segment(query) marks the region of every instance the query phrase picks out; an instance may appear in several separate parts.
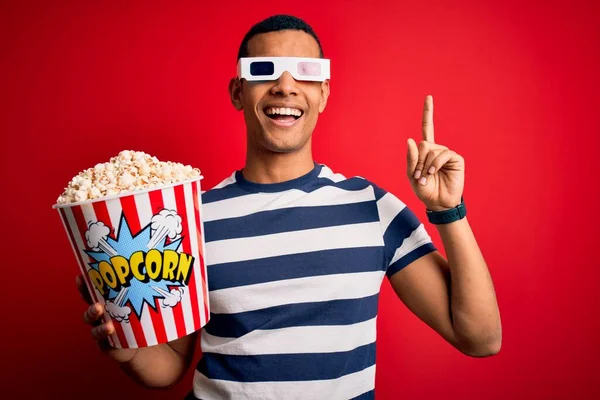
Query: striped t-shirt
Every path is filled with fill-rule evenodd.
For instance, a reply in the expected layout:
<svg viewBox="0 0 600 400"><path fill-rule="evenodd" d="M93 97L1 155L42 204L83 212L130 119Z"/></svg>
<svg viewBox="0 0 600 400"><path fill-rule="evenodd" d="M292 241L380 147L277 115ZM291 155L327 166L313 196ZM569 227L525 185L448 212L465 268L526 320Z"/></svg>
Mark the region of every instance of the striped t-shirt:
<svg viewBox="0 0 600 400"><path fill-rule="evenodd" d="M359 176L348 179L315 162L315 168L304 176L283 183L257 184L246 180L238 170L214 188L202 194L211 320L201 331L202 356L194 374L193 393L199 399L374 399L376 324L379 293L383 277L392 275L416 259L434 250L430 237L417 217L398 198Z"/></svg>

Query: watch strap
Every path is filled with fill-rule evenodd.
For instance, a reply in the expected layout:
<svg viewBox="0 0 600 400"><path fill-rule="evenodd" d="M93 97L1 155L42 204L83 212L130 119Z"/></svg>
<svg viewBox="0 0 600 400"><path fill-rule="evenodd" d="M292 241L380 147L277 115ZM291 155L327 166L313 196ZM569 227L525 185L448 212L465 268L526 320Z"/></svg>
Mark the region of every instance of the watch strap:
<svg viewBox="0 0 600 400"><path fill-rule="evenodd" d="M447 224L464 218L467 214L466 206L465 206L463 197L461 195L461 203L455 207L447 210L442 211L438 211L426 210L427 217L430 223L435 224Z"/></svg>

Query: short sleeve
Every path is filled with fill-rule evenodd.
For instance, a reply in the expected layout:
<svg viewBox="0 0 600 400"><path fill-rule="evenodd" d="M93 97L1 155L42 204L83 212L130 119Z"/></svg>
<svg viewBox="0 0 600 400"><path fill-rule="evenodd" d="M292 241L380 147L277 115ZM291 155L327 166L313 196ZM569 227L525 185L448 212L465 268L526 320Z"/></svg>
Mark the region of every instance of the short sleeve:
<svg viewBox="0 0 600 400"><path fill-rule="evenodd" d="M375 186L375 194L383 238L385 255L384 260L386 269L386 273L389 278L396 273L415 260L427 254L436 250L430 236L426 230L424 225L414 213L401 200L391 193Z"/></svg>

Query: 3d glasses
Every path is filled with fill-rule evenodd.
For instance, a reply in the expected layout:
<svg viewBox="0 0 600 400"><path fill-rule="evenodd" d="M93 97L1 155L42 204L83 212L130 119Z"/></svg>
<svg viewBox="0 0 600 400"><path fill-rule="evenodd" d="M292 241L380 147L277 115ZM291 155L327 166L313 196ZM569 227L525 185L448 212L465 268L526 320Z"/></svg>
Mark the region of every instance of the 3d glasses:
<svg viewBox="0 0 600 400"><path fill-rule="evenodd" d="M330 59L314 58L286 57L250 57L248 58L240 58L237 67L237 76L248 81L265 81L276 80L282 75L284 71L288 71L296 80L303 81L317 81L322 82L330 78Z"/></svg>

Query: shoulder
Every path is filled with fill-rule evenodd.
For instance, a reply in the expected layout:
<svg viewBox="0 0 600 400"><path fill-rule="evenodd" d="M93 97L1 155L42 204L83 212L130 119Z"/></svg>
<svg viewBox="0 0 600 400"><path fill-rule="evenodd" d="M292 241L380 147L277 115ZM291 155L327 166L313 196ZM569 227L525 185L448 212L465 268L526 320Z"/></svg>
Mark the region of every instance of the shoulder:
<svg viewBox="0 0 600 400"><path fill-rule="evenodd" d="M217 184L207 190L202 192L202 194L210 192L216 190L224 188L235 183L236 181L236 175L237 171L232 171L227 177L222 180Z"/></svg>
<svg viewBox="0 0 600 400"><path fill-rule="evenodd" d="M241 195L239 187L235 184L236 182L236 175L237 171L232 171L226 178L222 180L217 184L211 187L207 190L201 190L202 203L208 203L223 200Z"/></svg>
<svg viewBox="0 0 600 400"><path fill-rule="evenodd" d="M363 176L357 175L352 176L343 174L336 171L325 164L320 164L321 170L319 174L319 178L327 181L331 185L336 186L342 189L351 190L362 190L367 189L372 190L375 196L375 200L378 200L388 192L371 180Z"/></svg>
<svg viewBox="0 0 600 400"><path fill-rule="evenodd" d="M322 166L322 171L319 176L330 180L335 184L343 187L361 189L369 188L373 191L374 198L378 203L383 199L382 203L390 205L395 204L395 205L404 207L405 203L400 198L390 191L389 191L374 180L362 175L347 176L336 172L324 164Z"/></svg>

